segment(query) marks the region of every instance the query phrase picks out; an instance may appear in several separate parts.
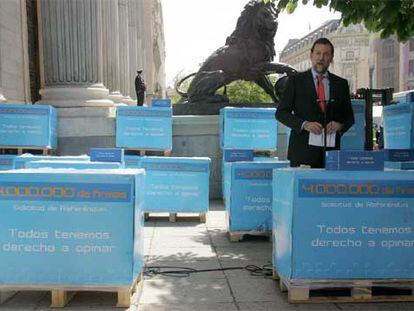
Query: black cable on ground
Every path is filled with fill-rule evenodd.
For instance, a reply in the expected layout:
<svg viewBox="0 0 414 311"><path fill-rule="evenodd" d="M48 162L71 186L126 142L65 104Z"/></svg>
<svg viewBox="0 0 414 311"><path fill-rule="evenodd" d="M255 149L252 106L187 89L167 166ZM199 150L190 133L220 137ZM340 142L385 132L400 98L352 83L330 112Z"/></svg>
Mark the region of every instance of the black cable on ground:
<svg viewBox="0 0 414 311"><path fill-rule="evenodd" d="M245 270L249 271L252 276L272 277L272 264L267 264L260 267L255 265L251 265L235 267L231 267L208 269L195 269L186 267L168 266L145 266L143 275L149 277L159 275L171 277L188 277L192 274L196 273L211 272L218 271L241 270Z"/></svg>

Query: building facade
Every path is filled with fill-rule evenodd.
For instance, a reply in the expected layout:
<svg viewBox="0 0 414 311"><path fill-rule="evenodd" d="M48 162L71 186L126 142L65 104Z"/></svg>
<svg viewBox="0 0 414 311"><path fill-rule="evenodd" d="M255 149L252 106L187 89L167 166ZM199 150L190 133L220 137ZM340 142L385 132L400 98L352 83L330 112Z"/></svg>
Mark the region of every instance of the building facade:
<svg viewBox="0 0 414 311"><path fill-rule="evenodd" d="M369 86L369 34L362 25L351 25L347 27L342 26L339 20L329 20L321 26L300 39L294 39L290 41L280 54L280 61L291 65L300 71L308 70L311 66L310 55L309 55L313 42L319 38L324 37L329 38L332 42L335 48L334 59L330 67L330 71L347 79L349 83L350 89L353 93L357 88Z"/></svg>
<svg viewBox="0 0 414 311"><path fill-rule="evenodd" d="M143 75L147 85L148 100L152 97L162 97L165 93L165 74L164 70L165 50L161 5L160 0L90 0L86 1L72 0L9 0L0 2L0 101L14 103L29 103L48 104L58 107L99 107L112 106L117 103L135 104L136 97L134 83L137 69L143 69Z"/></svg>

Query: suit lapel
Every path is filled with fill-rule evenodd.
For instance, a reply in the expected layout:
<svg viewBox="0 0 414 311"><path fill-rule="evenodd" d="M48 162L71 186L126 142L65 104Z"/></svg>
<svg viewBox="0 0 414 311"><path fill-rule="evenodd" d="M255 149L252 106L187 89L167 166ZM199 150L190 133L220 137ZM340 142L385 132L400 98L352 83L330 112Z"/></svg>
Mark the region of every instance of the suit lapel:
<svg viewBox="0 0 414 311"><path fill-rule="evenodd" d="M334 105L334 99L333 94L334 96L334 90L336 89L335 84L336 84L336 80L334 76L330 73L328 71L329 83L329 100L328 105Z"/></svg>

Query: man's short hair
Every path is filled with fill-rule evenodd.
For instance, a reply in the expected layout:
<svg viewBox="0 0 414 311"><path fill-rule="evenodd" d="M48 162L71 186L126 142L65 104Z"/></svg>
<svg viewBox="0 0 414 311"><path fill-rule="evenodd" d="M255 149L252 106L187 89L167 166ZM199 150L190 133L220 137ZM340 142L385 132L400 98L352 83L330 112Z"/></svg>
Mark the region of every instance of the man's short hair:
<svg viewBox="0 0 414 311"><path fill-rule="evenodd" d="M323 37L321 38L320 38L315 41L314 42L311 48L311 52L313 52L315 45L318 44L328 45L330 46L332 51L332 55L334 55L334 47L330 40L326 39L328 38Z"/></svg>

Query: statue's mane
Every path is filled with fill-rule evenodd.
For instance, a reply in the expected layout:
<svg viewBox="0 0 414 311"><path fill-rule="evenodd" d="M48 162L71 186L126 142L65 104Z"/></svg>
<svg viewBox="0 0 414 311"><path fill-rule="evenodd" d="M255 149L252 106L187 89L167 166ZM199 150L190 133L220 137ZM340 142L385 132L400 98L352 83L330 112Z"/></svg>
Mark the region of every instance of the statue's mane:
<svg viewBox="0 0 414 311"><path fill-rule="evenodd" d="M266 38L262 38L259 32L260 25L260 21L258 17L258 13L263 10L270 10L276 12L275 8L273 3L269 3L265 4L262 0L252 0L246 4L240 16L237 21L236 28L230 36L226 40L226 45L242 44L247 40L254 40L262 42L270 57L272 59L275 54L273 38L270 39Z"/></svg>

